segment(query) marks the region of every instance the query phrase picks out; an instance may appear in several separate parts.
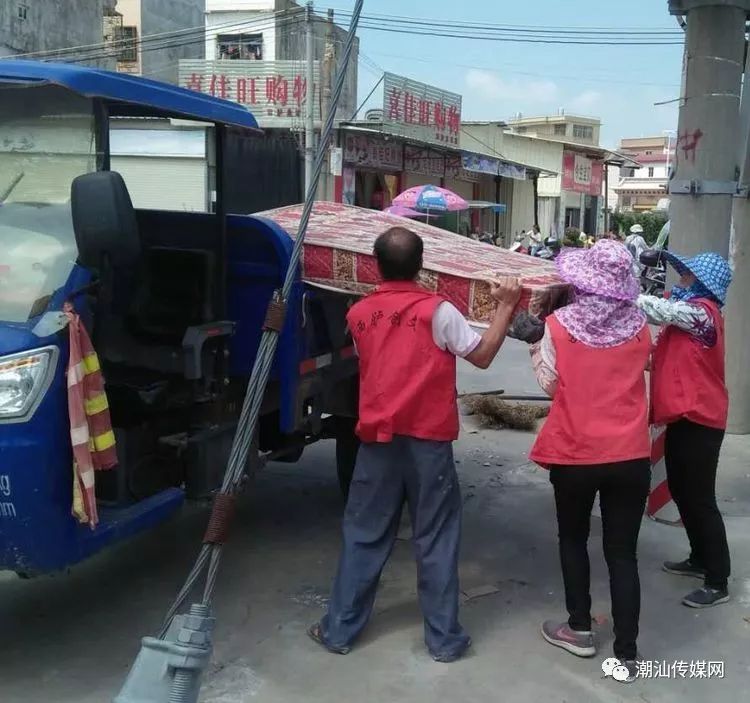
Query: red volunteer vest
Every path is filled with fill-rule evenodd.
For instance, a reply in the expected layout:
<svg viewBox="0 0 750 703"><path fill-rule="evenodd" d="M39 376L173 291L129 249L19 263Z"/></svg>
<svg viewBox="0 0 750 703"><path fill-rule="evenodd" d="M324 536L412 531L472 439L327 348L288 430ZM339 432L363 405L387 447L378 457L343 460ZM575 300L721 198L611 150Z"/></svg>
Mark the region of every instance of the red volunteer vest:
<svg viewBox="0 0 750 703"><path fill-rule="evenodd" d="M348 325L356 345L360 369L360 389L358 435L363 442L390 442L395 434L427 440L452 441L458 437L458 412L456 396L456 361L454 355L435 346L432 331L432 318L442 298L410 282L387 282L351 308L347 316Z"/></svg>
<svg viewBox="0 0 750 703"><path fill-rule="evenodd" d="M716 329L717 341L713 347L706 347L688 333L674 326L663 328L653 351L651 379L652 423L659 425L672 423L682 419L717 429L726 429L728 410L728 393L725 383L725 347L724 322L719 307L712 301L705 299L698 299L690 301L702 306L711 316Z"/></svg>
<svg viewBox="0 0 750 703"><path fill-rule="evenodd" d="M549 416L528 456L542 466L557 465L589 465L610 463L650 457L650 442L645 374L651 348L651 337L647 326L634 338L615 347L605 348L590 347L574 339L552 315L546 319L556 352L558 384Z"/></svg>

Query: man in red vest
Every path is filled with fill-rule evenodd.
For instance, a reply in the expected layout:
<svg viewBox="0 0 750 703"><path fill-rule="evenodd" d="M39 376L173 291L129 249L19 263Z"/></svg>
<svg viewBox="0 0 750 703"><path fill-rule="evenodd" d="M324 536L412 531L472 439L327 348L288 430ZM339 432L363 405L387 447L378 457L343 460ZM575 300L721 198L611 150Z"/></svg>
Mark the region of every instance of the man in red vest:
<svg viewBox="0 0 750 703"><path fill-rule="evenodd" d="M459 426L456 393L456 357L462 357L483 370L489 366L503 343L522 288L516 279L502 279L490 288L498 306L489 329L480 337L452 304L415 283L422 266L423 242L415 233L397 226L382 234L375 243L375 252L383 282L374 293L352 306L347 318L360 360L360 392L358 433L361 443L343 522L343 547L326 617L309 629L309 636L332 652L346 655L370 618L380 574L391 552L398 531L404 499L408 503L418 568L418 594L425 622L425 643L435 661L452 662L464 655L471 642L458 620L458 562L462 504L451 444L458 436Z"/></svg>

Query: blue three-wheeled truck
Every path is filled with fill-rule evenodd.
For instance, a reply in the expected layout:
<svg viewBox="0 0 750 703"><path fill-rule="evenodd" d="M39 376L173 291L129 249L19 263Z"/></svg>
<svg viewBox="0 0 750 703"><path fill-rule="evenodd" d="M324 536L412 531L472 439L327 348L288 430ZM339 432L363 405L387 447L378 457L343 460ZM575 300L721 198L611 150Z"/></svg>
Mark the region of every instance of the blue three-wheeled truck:
<svg viewBox="0 0 750 703"><path fill-rule="evenodd" d="M206 499L220 484L269 302L284 277L293 244L290 235L268 219L226 213L222 195L222 149L231 130L262 138L252 114L239 105L154 81L64 64L0 60L0 568L30 575L63 569L174 514L186 498ZM311 288L298 279L291 297L253 451L248 462L249 476L267 459L296 461L305 445L324 437L336 437L339 480L346 491L356 455L357 364L345 326L345 313L351 301L348 295ZM135 209L121 175L110 170L110 118L135 116L184 119L205 122L215 142L211 213ZM70 301L91 334L104 374L119 463L114 469L95 474L100 523L92 530L71 515L73 472L66 376L69 334L62 309Z"/></svg>

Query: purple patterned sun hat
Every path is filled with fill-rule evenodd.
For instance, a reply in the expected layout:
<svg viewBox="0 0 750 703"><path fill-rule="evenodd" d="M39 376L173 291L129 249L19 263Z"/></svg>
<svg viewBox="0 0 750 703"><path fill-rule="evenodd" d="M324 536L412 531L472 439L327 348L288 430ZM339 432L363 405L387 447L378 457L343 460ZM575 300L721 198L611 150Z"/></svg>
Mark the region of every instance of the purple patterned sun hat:
<svg viewBox="0 0 750 703"><path fill-rule="evenodd" d="M623 244L609 239L599 240L591 249L565 248L555 260L560 277L580 291L617 300L628 301L636 300L640 292L640 284L634 272L632 256Z"/></svg>

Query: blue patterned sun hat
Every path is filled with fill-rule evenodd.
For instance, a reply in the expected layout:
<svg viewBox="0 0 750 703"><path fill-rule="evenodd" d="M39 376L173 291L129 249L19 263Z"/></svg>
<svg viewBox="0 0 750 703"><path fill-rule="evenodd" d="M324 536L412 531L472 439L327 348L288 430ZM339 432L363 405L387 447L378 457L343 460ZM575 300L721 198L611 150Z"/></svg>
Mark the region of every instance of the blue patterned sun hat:
<svg viewBox="0 0 750 703"><path fill-rule="evenodd" d="M665 256L679 274L692 273L701 284L723 305L726 301L727 291L732 279L732 273L728 263L723 257L715 253L705 253L689 258L670 252L665 252Z"/></svg>

